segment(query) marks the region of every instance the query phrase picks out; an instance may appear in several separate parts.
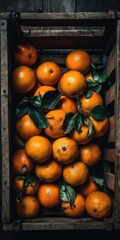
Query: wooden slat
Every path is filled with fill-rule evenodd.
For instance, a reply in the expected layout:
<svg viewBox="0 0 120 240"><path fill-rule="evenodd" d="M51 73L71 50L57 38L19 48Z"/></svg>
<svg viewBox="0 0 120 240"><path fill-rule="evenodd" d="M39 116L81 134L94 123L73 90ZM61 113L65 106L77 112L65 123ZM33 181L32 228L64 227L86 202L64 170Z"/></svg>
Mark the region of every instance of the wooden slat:
<svg viewBox="0 0 120 240"><path fill-rule="evenodd" d="M108 139L107 137L107 142L115 142L115 116L113 116L109 118L110 125L109 130Z"/></svg>
<svg viewBox="0 0 120 240"><path fill-rule="evenodd" d="M8 55L7 36L7 21L5 20L0 20L0 24L1 32L0 30L1 36L1 49L0 53L1 57L1 64L0 62L1 74L1 139L2 161L2 222L4 223L8 223L10 220L10 174L9 155L9 141L8 114Z"/></svg>
<svg viewBox="0 0 120 240"><path fill-rule="evenodd" d="M111 52L107 60L107 64L106 69L107 67L108 76L111 74L115 67L116 61L116 48L114 47Z"/></svg>
<svg viewBox="0 0 120 240"><path fill-rule="evenodd" d="M105 185L110 189L113 191L115 190L115 175L111 173L106 172L105 175Z"/></svg>
<svg viewBox="0 0 120 240"><path fill-rule="evenodd" d="M104 153L105 159L106 160L110 162L115 162L116 154L115 149L105 149Z"/></svg>
<svg viewBox="0 0 120 240"><path fill-rule="evenodd" d="M105 96L105 104L106 106L112 102L114 99L115 101L115 96L116 86L117 85L113 84L106 93Z"/></svg>

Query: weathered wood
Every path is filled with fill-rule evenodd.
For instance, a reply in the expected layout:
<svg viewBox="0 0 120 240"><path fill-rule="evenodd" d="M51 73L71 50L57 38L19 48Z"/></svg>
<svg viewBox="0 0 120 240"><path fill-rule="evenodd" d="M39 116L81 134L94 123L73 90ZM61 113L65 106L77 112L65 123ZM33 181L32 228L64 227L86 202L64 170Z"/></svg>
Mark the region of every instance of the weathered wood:
<svg viewBox="0 0 120 240"><path fill-rule="evenodd" d="M1 94L1 139L2 139L1 143L2 159L2 220L3 224L4 222L6 223L10 221L10 174L9 154L9 129L8 124L9 126L8 111L8 55L7 36L7 21L5 20L0 20L0 25L1 43L0 47L1 49L0 53L1 57L0 69L1 69Z"/></svg>
<svg viewBox="0 0 120 240"><path fill-rule="evenodd" d="M107 67L108 76L110 76L110 75L114 69L115 68L116 60L116 47L114 47L111 52L107 59L107 64L106 69Z"/></svg>
<svg viewBox="0 0 120 240"><path fill-rule="evenodd" d="M46 0L44 1L43 2L43 6L44 12L75 12L76 8L75 10L76 6L76 1L70 0L69 0L69 4L67 0L56 1L54 0Z"/></svg>
<svg viewBox="0 0 120 240"><path fill-rule="evenodd" d="M115 162L116 154L115 149L105 149L104 153L105 159L106 160L110 162Z"/></svg>
<svg viewBox="0 0 120 240"><path fill-rule="evenodd" d="M106 106L112 102L114 99L115 101L115 98L116 86L114 83L106 93L105 96L105 104Z"/></svg>
<svg viewBox="0 0 120 240"><path fill-rule="evenodd" d="M115 142L115 116L113 116L109 118L110 125L109 130L107 141L108 142Z"/></svg>
<svg viewBox="0 0 120 240"><path fill-rule="evenodd" d="M105 186L113 191L115 191L115 175L111 173L107 172L105 174Z"/></svg>
<svg viewBox="0 0 120 240"><path fill-rule="evenodd" d="M120 7L120 3L119 0L112 1L110 0L106 0L102 2L103 1L95 0L90 1L88 0L77 0L77 9L78 13L80 11L87 11L85 12L92 11L100 12L103 11L108 11L110 9L117 11L119 11Z"/></svg>

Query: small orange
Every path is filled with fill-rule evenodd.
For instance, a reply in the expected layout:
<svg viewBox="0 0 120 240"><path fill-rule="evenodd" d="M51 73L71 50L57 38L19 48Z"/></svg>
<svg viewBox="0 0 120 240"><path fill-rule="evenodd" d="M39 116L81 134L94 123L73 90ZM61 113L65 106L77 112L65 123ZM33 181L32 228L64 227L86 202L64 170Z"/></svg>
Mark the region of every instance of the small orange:
<svg viewBox="0 0 120 240"><path fill-rule="evenodd" d="M74 163L64 167L63 172L63 177L65 181L66 182L72 186L78 186L85 183L87 180L89 176L89 172L87 167L84 163L80 162L78 162L78 161Z"/></svg>
<svg viewBox="0 0 120 240"><path fill-rule="evenodd" d="M86 80L89 79L95 82L95 80L94 80L91 72L85 75Z"/></svg>
<svg viewBox="0 0 120 240"><path fill-rule="evenodd" d="M54 139L61 137L65 136L64 135L64 129L62 127L65 116L65 112L63 110L57 109L55 110L49 111L46 115L46 117L48 121L48 125L45 129L44 131L46 135Z"/></svg>
<svg viewBox="0 0 120 240"><path fill-rule="evenodd" d="M70 135L70 137L76 141L77 143L81 145L86 144L91 141L91 140L93 137L93 135L88 136L88 126L84 125L81 127L81 132L79 133L75 130L72 131Z"/></svg>
<svg viewBox="0 0 120 240"><path fill-rule="evenodd" d="M24 219L33 218L37 216L39 214L40 206L39 202L37 198L32 196L26 196L22 197L21 202L20 200L16 200L16 210L17 214L19 217Z"/></svg>
<svg viewBox="0 0 120 240"><path fill-rule="evenodd" d="M59 65L54 62L45 62L41 64L40 64L37 69L36 73L37 75L38 81L44 85L53 85L57 84L62 74L61 70L59 66Z"/></svg>
<svg viewBox="0 0 120 240"><path fill-rule="evenodd" d="M91 193L95 191L98 191L99 189L97 184L89 178L83 185L78 186L77 191L78 189L78 192L84 196L85 197L86 197Z"/></svg>
<svg viewBox="0 0 120 240"><path fill-rule="evenodd" d="M103 120L100 121L96 120L91 116L88 118L90 118L93 124L94 128L94 137L98 138L102 137L107 134L107 133L109 129L109 119L107 117Z"/></svg>
<svg viewBox="0 0 120 240"><path fill-rule="evenodd" d="M41 131L41 129L37 128L33 121L32 120L29 116L28 114L27 114L23 116L17 120L16 125L16 129L17 133L22 139L27 140L35 135L40 135Z"/></svg>
<svg viewBox="0 0 120 240"><path fill-rule="evenodd" d="M40 185L38 181L35 181L28 184L28 186L24 186L24 182L25 178L24 177L20 178L19 177L15 177L13 181L13 186L14 190L18 193L21 191L22 191L24 195L33 195L38 191L39 187L39 185Z"/></svg>
<svg viewBox="0 0 120 240"><path fill-rule="evenodd" d="M103 100L100 94L96 92L93 92L92 96L90 98L86 98L84 94L81 98L80 96L80 102L82 105L83 114L88 115L89 115L91 111L95 106L99 105L103 105Z"/></svg>
<svg viewBox="0 0 120 240"><path fill-rule="evenodd" d="M69 71L65 73L64 73L61 78L58 84L58 89L66 96L71 98L75 98L82 95L84 92L87 85L86 79L85 79L84 75L77 71Z"/></svg>
<svg viewBox="0 0 120 240"><path fill-rule="evenodd" d="M85 74L90 70L91 66L91 58L87 51L86 51L82 49L80 50L75 50L69 53L66 58L66 65L69 70L75 70L79 71L84 74Z"/></svg>
<svg viewBox="0 0 120 240"><path fill-rule="evenodd" d="M85 210L85 201L83 197L83 196L78 193L77 192L77 196L76 196L74 204L72 205L68 202L66 202L62 201L61 204L61 208L65 215L67 215L69 217L78 217L82 216Z"/></svg>
<svg viewBox="0 0 120 240"><path fill-rule="evenodd" d="M57 180L61 177L62 173L62 166L58 163L51 159L50 160L42 164L38 164L40 165L36 164L35 167L35 173L37 177L41 180L45 182L53 182Z"/></svg>
<svg viewBox="0 0 120 240"><path fill-rule="evenodd" d="M54 141L53 146L53 156L55 160L59 163L64 164L69 164L74 162L77 158L79 154L79 149L77 143L72 139L68 137L61 137L63 138L58 138L58 139Z"/></svg>
<svg viewBox="0 0 120 240"><path fill-rule="evenodd" d="M50 86L39 86L41 87L37 87L39 88L35 91L34 96L38 96L40 94L42 96L44 96L45 93L49 91L53 91L56 90L54 87Z"/></svg>
<svg viewBox="0 0 120 240"><path fill-rule="evenodd" d="M57 207L60 203L59 189L58 185L50 183L44 183L43 185L42 183L38 191L38 199L41 205L46 208L53 208Z"/></svg>
<svg viewBox="0 0 120 240"><path fill-rule="evenodd" d="M99 191L95 191L91 193L90 193L86 199L86 203L85 204L86 210L89 215L94 218L99 219L105 218L109 216L112 210L112 203L111 199L108 194L104 193L106 192Z"/></svg>
<svg viewBox="0 0 120 240"><path fill-rule="evenodd" d="M25 151L28 157L30 157L34 162L39 163L47 161L50 157L52 153L52 147L50 141L46 138L42 136L34 136L28 140L25 145Z"/></svg>
<svg viewBox="0 0 120 240"><path fill-rule="evenodd" d="M81 147L80 150L80 161L82 161L84 163L88 166L92 166L99 162L100 159L102 155L100 147L96 144L94 143L90 143L86 145Z"/></svg>
<svg viewBox="0 0 120 240"><path fill-rule="evenodd" d="M34 86L36 82L36 78L35 74L32 69L26 66L20 66L13 69L12 74L12 85L15 91L22 94L29 92Z"/></svg>
<svg viewBox="0 0 120 240"><path fill-rule="evenodd" d="M76 113L77 110L75 102L71 99L65 96L61 96L60 100L56 107L57 109L61 109L65 112L67 113L70 112Z"/></svg>
<svg viewBox="0 0 120 240"><path fill-rule="evenodd" d="M12 156L12 168L14 173L18 175L25 175L32 171L34 167L34 165L30 158L27 156L24 149L22 149L14 151L13 155Z"/></svg>

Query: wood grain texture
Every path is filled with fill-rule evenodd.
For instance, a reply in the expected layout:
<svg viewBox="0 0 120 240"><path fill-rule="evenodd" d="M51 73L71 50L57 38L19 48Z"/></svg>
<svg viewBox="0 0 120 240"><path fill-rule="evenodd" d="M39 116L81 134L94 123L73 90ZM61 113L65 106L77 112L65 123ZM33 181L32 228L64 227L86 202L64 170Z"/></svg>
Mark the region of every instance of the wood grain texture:
<svg viewBox="0 0 120 240"><path fill-rule="evenodd" d="M105 174L105 186L113 191L115 191L115 175L111 173L107 172Z"/></svg>
<svg viewBox="0 0 120 240"><path fill-rule="evenodd" d="M110 162L115 162L116 158L116 153L115 149L105 149L104 153L105 159L106 160Z"/></svg>
<svg viewBox="0 0 120 240"><path fill-rule="evenodd" d="M105 104L106 106L111 103L111 102L115 100L115 96L116 86L117 85L113 84L106 93L105 96Z"/></svg>
<svg viewBox="0 0 120 240"><path fill-rule="evenodd" d="M113 116L109 118L110 125L109 130L107 141L108 142L115 142L115 132L116 134L115 129L115 125L116 121L115 120L115 116Z"/></svg>

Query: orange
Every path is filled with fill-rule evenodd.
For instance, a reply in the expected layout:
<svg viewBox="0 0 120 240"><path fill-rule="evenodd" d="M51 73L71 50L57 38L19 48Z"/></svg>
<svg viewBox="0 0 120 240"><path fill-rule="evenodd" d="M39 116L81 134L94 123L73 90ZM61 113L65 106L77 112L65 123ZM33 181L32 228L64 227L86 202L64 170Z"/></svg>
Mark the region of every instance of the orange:
<svg viewBox="0 0 120 240"><path fill-rule="evenodd" d="M40 64L37 69L36 74L39 82L43 84L44 85L53 85L57 84L62 74L61 70L58 64L57 64L53 62L45 62L41 64Z"/></svg>
<svg viewBox="0 0 120 240"><path fill-rule="evenodd" d="M86 77L84 78L89 79L95 82L95 80L93 78L92 73L89 73L84 76Z"/></svg>
<svg viewBox="0 0 120 240"><path fill-rule="evenodd" d="M34 165L30 158L27 156L24 149L22 149L14 151L13 155L12 156L12 168L14 173L18 175L25 175L32 171L34 167Z"/></svg>
<svg viewBox="0 0 120 240"><path fill-rule="evenodd" d="M34 162L39 163L47 161L50 157L52 153L52 147L50 141L46 138L42 136L34 136L28 140L25 145L25 151L28 157L30 157Z"/></svg>
<svg viewBox="0 0 120 240"><path fill-rule="evenodd" d="M81 147L80 150L80 161L81 161L87 165L88 166L92 166L99 162L99 159L100 161L102 155L100 147L96 144L94 143L90 143L86 145Z"/></svg>
<svg viewBox="0 0 120 240"><path fill-rule="evenodd" d="M28 114L27 114L23 116L17 120L16 125L16 129L17 133L20 137L26 141L27 140L33 136L35 135L39 135L41 133L41 129L37 128L33 121L29 116Z"/></svg>
<svg viewBox="0 0 120 240"><path fill-rule="evenodd" d="M26 66L20 66L13 69L12 74L12 85L15 91L22 94L29 92L34 86L36 82L36 78L35 74L32 69Z"/></svg>
<svg viewBox="0 0 120 240"><path fill-rule="evenodd" d="M92 217L98 219L107 218L105 217L109 216L112 210L112 203L111 199L108 194L105 193L101 191L96 191L91 193L90 193L86 199L86 201L85 205L87 213Z"/></svg>
<svg viewBox="0 0 120 240"><path fill-rule="evenodd" d="M102 137L107 134L107 133L109 129L109 119L107 117L103 120L100 121L96 120L91 116L90 117L90 118L93 124L94 128L94 137L98 138Z"/></svg>
<svg viewBox="0 0 120 240"><path fill-rule="evenodd" d="M49 111L46 115L46 117L48 121L48 125L44 130L45 134L50 137L55 139L61 137L65 136L64 135L64 129L62 128L63 122L65 118L65 112L63 110L57 109L55 110Z"/></svg>
<svg viewBox="0 0 120 240"><path fill-rule="evenodd" d="M76 141L77 143L81 145L86 144L91 141L91 140L93 137L93 135L88 136L88 126L84 125L81 127L81 132L79 133L75 130L72 131L70 135L70 137Z"/></svg>
<svg viewBox="0 0 120 240"><path fill-rule="evenodd" d="M93 92L92 96L91 97L87 99L87 97L86 99L84 94L80 99L80 101L82 105L83 114L88 115L90 114L92 109L96 106L99 105L103 105L103 100L100 94L96 92Z"/></svg>
<svg viewBox="0 0 120 240"><path fill-rule="evenodd" d="M69 164L74 162L77 158L79 154L79 149L77 143L72 139L68 137L61 137L63 138L58 138L58 139L54 141L53 146L53 156L55 160L59 163L64 164Z"/></svg>
<svg viewBox="0 0 120 240"><path fill-rule="evenodd" d="M83 216L83 214L85 210L85 201L82 195L81 195L77 193L77 196L76 196L74 204L72 205L68 202L63 202L62 200L61 204L61 208L65 215L67 215L69 217L80 217L82 214Z"/></svg>
<svg viewBox="0 0 120 240"><path fill-rule="evenodd" d="M78 186L77 191L78 189L78 192L84 196L85 197L86 197L91 193L95 191L99 190L98 185L93 181L89 178L87 181L88 182L86 182L82 185Z"/></svg>
<svg viewBox="0 0 120 240"><path fill-rule="evenodd" d="M25 178L23 177L24 178L15 177L13 181L13 187L14 189L18 194L21 190L24 194L25 195L33 195L38 191L39 187L39 182L37 181L32 182L27 185L29 186L25 186L23 185L24 183Z"/></svg>
<svg viewBox="0 0 120 240"><path fill-rule="evenodd" d="M34 96L38 96L40 94L42 96L44 96L45 93L49 91L53 91L56 90L54 87L50 86L41 86L35 91Z"/></svg>
<svg viewBox="0 0 120 240"><path fill-rule="evenodd" d="M51 159L50 160L42 164L36 164L35 169L35 173L37 177L41 180L45 182L53 182L60 178L62 174L62 166L58 163Z"/></svg>
<svg viewBox="0 0 120 240"><path fill-rule="evenodd" d="M75 98L82 95L84 93L87 83L85 78L84 75L77 71L69 71L65 73L64 73L61 78L58 84L58 87L61 92L66 96L71 98Z"/></svg>
<svg viewBox="0 0 120 240"><path fill-rule="evenodd" d="M56 107L57 109L61 109L67 113L70 112L76 113L77 110L75 102L71 99L65 96L61 96L60 100Z"/></svg>
<svg viewBox="0 0 120 240"><path fill-rule="evenodd" d="M46 208L52 208L57 207L60 203L59 189L58 185L50 183L44 183L43 185L42 183L38 191L38 199L41 205Z"/></svg>
<svg viewBox="0 0 120 240"><path fill-rule="evenodd" d="M37 198L32 196L25 196L23 197L22 198L20 202L20 200L16 200L16 210L17 214L19 217L24 219L25 217L25 219L29 218L33 218L37 216L39 214L40 206L39 202Z"/></svg>
<svg viewBox="0 0 120 240"><path fill-rule="evenodd" d="M84 74L85 74L90 70L91 66L91 58L87 51L80 49L82 50L75 50L69 53L66 58L66 65L69 70L75 70L79 71Z"/></svg>
<svg viewBox="0 0 120 240"><path fill-rule="evenodd" d="M87 167L84 163L80 162L79 163L78 161L74 163L64 167L63 172L63 177L65 181L66 182L72 186L78 186L86 182L89 176L89 172Z"/></svg>

